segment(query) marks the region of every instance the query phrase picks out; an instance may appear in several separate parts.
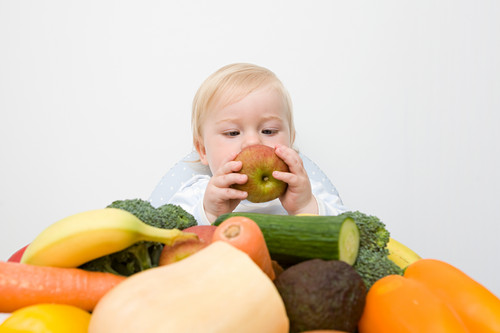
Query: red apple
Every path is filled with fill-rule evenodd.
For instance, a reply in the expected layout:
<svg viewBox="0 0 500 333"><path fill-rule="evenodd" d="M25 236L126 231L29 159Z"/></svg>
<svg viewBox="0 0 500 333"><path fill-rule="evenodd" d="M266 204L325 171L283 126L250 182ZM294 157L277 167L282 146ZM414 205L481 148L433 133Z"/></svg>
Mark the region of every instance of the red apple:
<svg viewBox="0 0 500 333"><path fill-rule="evenodd" d="M187 240L175 242L173 245L165 245L161 253L159 261L160 266L171 264L180 261L202 249L207 245L207 243L198 239L191 239Z"/></svg>
<svg viewBox="0 0 500 333"><path fill-rule="evenodd" d="M237 161L242 161L242 168L239 172L248 176L248 181L244 184L233 184L231 187L248 193L247 201L255 202L266 202L277 198L283 194L286 190L287 184L280 180L275 179L272 175L272 171L277 171L290 172L287 164L275 154L274 148L263 145L255 145L246 147L239 153L235 159Z"/></svg>
<svg viewBox="0 0 500 333"><path fill-rule="evenodd" d="M183 232L188 232L195 233L198 235L199 239L208 243L211 243L212 239L212 236L215 231L217 227L218 226L212 225L198 225L194 226L183 229Z"/></svg>
<svg viewBox="0 0 500 333"><path fill-rule="evenodd" d="M161 266L173 263L181 260L193 254L207 246L212 242L212 236L217 226L211 225L196 225L182 230L185 232L197 233L199 239L190 239L185 241L175 242L172 246L165 245L160 255L159 264Z"/></svg>
<svg viewBox="0 0 500 333"><path fill-rule="evenodd" d="M26 249L29 245L29 244L21 248L11 255L7 261L12 262L20 262L23 255Z"/></svg>

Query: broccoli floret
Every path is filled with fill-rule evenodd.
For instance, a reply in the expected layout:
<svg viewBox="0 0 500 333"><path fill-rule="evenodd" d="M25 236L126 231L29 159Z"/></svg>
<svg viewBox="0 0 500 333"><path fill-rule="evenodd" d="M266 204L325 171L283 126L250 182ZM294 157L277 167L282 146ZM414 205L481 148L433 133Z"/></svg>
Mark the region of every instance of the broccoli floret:
<svg viewBox="0 0 500 333"><path fill-rule="evenodd" d="M163 247L161 243L146 241L141 241L125 249L90 261L80 266L83 270L93 271L106 272L124 276L129 276L144 270L158 266L159 260Z"/></svg>
<svg viewBox="0 0 500 333"><path fill-rule="evenodd" d="M150 202L142 199L128 199L126 200L116 200L106 207L109 208L118 208L129 212L133 214L142 221L147 224L155 226L155 217L156 213L155 209Z"/></svg>
<svg viewBox="0 0 500 333"><path fill-rule="evenodd" d="M145 223L158 228L169 229L174 229L174 228L182 230L192 226L197 225L197 222L193 216L186 211L180 206L172 204L165 204L157 208L153 207L150 202L142 199L128 199L126 200L119 200L115 201L108 206L107 207L123 209L133 214Z"/></svg>
<svg viewBox="0 0 500 333"><path fill-rule="evenodd" d="M123 250L95 259L80 266L80 268L91 271L107 272L119 275L128 276L150 268L157 267L164 245L157 242L141 241ZM146 224L159 228L168 229L178 229L182 230L191 226L197 225L195 218L181 207L173 204L166 204L157 208L153 207L150 202L140 199L128 199L126 200L118 200L111 203L107 208L118 208L130 212Z"/></svg>
<svg viewBox="0 0 500 333"><path fill-rule="evenodd" d="M380 221L377 217L367 215L358 211L347 212L342 215L352 218L357 225L360 233L360 240L358 256L353 266L363 279L368 290L377 280L385 276L393 274L402 275L404 271L388 258L388 251L386 247L390 238L390 234L384 223Z"/></svg>
<svg viewBox="0 0 500 333"><path fill-rule="evenodd" d="M170 229L171 228L176 228L182 230L189 227L197 225L197 222L193 216L186 211L180 206L172 204L166 204L156 208L156 213L154 219L155 223L158 227Z"/></svg>

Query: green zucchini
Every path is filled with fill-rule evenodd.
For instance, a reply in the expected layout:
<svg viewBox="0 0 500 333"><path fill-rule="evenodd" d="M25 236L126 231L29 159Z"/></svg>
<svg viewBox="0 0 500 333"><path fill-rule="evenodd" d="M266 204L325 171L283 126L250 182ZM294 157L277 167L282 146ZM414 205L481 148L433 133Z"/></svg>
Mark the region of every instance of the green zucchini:
<svg viewBox="0 0 500 333"><path fill-rule="evenodd" d="M256 222L263 233L271 258L284 267L296 264L309 259L340 260L353 265L357 257L359 245L359 230L353 219L343 216L277 215L238 212L225 214L218 217L214 224L218 225L232 216L245 216Z"/></svg>

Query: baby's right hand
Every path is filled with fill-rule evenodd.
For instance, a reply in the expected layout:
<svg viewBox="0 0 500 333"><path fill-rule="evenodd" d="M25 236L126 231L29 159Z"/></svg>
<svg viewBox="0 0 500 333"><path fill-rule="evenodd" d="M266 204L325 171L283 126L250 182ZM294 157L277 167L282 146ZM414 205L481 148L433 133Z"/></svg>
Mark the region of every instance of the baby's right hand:
<svg viewBox="0 0 500 333"><path fill-rule="evenodd" d="M209 182L205 191L203 203L206 216L212 224L219 215L232 212L240 202L242 200L246 199L247 193L243 191L237 190L230 187L233 184L243 184L247 182L247 176L243 174L237 173L242 167L242 161L233 161L237 154L231 154L218 170L214 173Z"/></svg>

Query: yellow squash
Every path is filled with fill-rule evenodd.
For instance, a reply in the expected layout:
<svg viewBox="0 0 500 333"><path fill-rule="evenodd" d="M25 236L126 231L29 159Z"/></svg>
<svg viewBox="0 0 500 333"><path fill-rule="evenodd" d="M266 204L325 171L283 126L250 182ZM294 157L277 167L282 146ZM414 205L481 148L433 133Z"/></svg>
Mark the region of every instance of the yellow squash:
<svg viewBox="0 0 500 333"><path fill-rule="evenodd" d="M89 333L130 332L174 332L178 333L193 332L284 333L288 333L289 323L283 301L273 283L261 269L245 253L222 241L217 241L183 260L175 263L150 269L133 275L106 294L94 309L89 328Z"/></svg>

